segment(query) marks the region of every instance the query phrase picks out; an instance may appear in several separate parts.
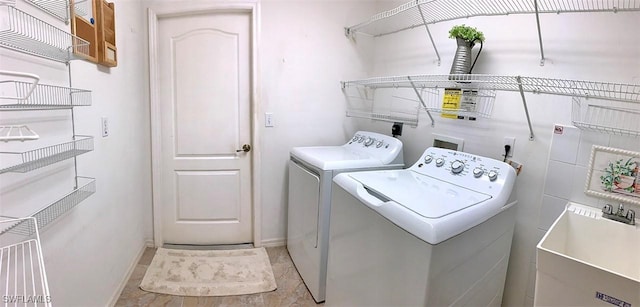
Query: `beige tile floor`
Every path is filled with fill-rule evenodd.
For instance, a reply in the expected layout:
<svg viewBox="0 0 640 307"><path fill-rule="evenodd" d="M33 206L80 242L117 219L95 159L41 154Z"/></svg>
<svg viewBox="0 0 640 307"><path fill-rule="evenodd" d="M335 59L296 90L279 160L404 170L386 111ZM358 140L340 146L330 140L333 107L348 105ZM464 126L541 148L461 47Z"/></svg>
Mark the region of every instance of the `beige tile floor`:
<svg viewBox="0 0 640 307"><path fill-rule="evenodd" d="M277 285L277 290L271 292L248 295L217 297L185 297L159 294L143 291L138 287L155 254L155 248L147 248L122 292L115 306L173 306L177 307L198 306L311 306L322 306L315 303L294 266L285 247L266 247L273 270Z"/></svg>

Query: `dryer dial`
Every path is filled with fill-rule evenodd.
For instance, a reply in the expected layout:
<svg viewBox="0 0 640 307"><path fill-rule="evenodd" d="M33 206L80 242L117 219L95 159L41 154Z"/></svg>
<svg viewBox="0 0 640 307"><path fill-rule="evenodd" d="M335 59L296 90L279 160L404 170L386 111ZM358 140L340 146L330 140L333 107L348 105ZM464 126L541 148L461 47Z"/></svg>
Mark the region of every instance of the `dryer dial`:
<svg viewBox="0 0 640 307"><path fill-rule="evenodd" d="M371 138L367 138L365 141L364 145L367 146L367 147L372 145L375 141L375 139Z"/></svg>

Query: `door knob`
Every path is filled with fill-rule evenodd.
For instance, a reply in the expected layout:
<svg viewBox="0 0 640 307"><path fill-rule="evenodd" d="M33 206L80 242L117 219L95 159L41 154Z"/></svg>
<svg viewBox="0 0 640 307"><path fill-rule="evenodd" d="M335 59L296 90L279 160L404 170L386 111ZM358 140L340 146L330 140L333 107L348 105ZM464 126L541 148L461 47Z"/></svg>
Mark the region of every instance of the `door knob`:
<svg viewBox="0 0 640 307"><path fill-rule="evenodd" d="M235 151L238 152L245 152L245 153L250 151L251 150L251 146L248 144L244 144L241 149Z"/></svg>

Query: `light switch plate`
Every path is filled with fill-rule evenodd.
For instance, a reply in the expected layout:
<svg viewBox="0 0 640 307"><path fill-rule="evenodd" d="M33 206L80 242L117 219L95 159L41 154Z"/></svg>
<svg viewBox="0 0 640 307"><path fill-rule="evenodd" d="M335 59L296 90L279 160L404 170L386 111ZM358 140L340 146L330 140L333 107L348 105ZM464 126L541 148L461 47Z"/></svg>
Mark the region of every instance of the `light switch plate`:
<svg viewBox="0 0 640 307"><path fill-rule="evenodd" d="M275 124L274 123L273 113L269 112L266 112L265 115L265 127L274 127Z"/></svg>
<svg viewBox="0 0 640 307"><path fill-rule="evenodd" d="M109 134L109 128L108 121L107 117L101 117L101 123L102 137L107 137Z"/></svg>

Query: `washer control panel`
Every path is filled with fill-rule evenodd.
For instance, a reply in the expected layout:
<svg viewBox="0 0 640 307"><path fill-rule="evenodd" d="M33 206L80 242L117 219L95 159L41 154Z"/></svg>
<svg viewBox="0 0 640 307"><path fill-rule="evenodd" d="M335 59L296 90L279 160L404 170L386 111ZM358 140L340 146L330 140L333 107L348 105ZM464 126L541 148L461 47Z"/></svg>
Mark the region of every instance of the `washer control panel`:
<svg viewBox="0 0 640 307"><path fill-rule="evenodd" d="M410 169L419 173L450 182L454 182L466 187L470 185L473 186L480 183L494 183L499 184L505 181L505 176L515 176L515 172L512 167L501 161L471 154L447 149L431 147L426 150L421 157Z"/></svg>

